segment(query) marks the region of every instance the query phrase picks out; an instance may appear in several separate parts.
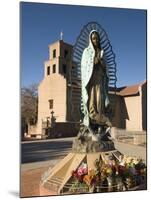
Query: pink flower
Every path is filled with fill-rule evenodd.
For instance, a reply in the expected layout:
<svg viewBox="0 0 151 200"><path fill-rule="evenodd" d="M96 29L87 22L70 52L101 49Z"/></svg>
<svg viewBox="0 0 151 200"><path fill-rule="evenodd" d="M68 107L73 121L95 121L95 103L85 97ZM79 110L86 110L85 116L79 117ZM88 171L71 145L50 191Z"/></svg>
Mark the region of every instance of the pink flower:
<svg viewBox="0 0 151 200"><path fill-rule="evenodd" d="M77 171L77 172L79 176L83 175L83 171L82 168L79 168Z"/></svg>
<svg viewBox="0 0 151 200"><path fill-rule="evenodd" d="M79 176L84 175L88 173L88 169L87 164L83 163L81 165L77 170L78 175L81 175Z"/></svg>

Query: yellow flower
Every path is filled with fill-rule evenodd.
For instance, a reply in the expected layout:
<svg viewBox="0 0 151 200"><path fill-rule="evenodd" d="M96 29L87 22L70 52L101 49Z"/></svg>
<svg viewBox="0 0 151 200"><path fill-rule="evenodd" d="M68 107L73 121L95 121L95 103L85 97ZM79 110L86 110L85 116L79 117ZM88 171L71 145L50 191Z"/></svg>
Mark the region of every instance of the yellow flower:
<svg viewBox="0 0 151 200"><path fill-rule="evenodd" d="M109 176L110 175L112 174L112 170L109 166L106 170L106 172Z"/></svg>

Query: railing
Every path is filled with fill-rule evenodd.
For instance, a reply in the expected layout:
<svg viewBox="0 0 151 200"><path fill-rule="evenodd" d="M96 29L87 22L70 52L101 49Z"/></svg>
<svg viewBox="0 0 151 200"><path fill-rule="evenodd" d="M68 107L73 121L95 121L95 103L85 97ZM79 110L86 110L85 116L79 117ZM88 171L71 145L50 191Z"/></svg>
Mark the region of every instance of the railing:
<svg viewBox="0 0 151 200"><path fill-rule="evenodd" d="M72 194L77 193L75 194L86 193L93 193L110 192L127 191L131 190L136 190L143 186L143 188L146 188L146 176L142 176L140 177L136 176L133 181L131 186L126 183L125 181L117 183L113 185L109 184L106 186L97 186L93 187L83 186L78 187L74 186L74 183L69 183L67 184L61 189L60 194ZM140 180L137 179L140 178Z"/></svg>

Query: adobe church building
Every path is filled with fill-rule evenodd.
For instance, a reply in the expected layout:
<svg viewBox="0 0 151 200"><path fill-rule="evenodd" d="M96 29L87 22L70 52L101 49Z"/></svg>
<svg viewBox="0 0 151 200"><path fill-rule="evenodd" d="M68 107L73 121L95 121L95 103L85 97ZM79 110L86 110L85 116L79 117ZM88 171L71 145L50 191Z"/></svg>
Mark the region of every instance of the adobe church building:
<svg viewBox="0 0 151 200"><path fill-rule="evenodd" d="M38 121L36 125L29 127L28 133L27 137L33 137L41 139L41 138L50 137L51 135L55 135L55 137L61 137L74 136L78 133L80 118L80 111L81 93L80 80L76 71L76 65L72 61L72 52L73 46L64 42L63 40L59 40L49 46L49 58L44 63L44 78L40 83L38 89ZM123 87L117 89L116 98L116 102L115 115L112 121L113 127L130 131L141 131L146 130L146 82L132 86ZM108 91L110 95L114 95L112 91Z"/></svg>
<svg viewBox="0 0 151 200"><path fill-rule="evenodd" d="M76 65L72 61L72 45L66 43L62 40L59 40L49 46L49 59L44 62L44 78L40 83L38 87L38 121L36 126L29 127L28 137L42 138L51 133L52 129L48 127L52 127L52 119L54 119L55 129L56 134L62 134L65 136L76 135L78 130L79 125L80 113L81 91L80 84L80 80L76 71Z"/></svg>

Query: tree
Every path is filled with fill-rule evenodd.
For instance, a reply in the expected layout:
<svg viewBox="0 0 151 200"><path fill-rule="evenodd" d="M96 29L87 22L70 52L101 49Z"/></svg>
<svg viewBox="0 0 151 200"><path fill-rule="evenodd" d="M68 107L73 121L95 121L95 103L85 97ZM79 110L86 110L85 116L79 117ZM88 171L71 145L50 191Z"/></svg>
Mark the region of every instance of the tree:
<svg viewBox="0 0 151 200"><path fill-rule="evenodd" d="M28 86L30 87L25 87L21 88L21 113L22 125L24 124L25 126L25 124L29 126L29 125L33 125L36 124L37 120L38 103L38 99L37 84L33 84L33 85ZM26 131L25 129L24 131Z"/></svg>

